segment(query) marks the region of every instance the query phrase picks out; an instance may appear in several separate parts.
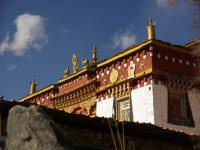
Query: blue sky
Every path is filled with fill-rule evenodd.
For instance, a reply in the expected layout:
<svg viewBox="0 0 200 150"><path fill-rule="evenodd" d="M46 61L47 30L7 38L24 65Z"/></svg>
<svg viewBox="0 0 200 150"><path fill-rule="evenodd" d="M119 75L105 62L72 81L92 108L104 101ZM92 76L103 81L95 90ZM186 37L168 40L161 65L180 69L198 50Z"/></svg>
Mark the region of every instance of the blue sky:
<svg viewBox="0 0 200 150"><path fill-rule="evenodd" d="M98 52L98 59L101 60L112 55L129 46L143 41L147 39L146 30L146 22L150 16L156 21L156 35L158 39L170 42L175 44L179 44L183 45L192 40L194 34L191 28L191 18L194 11L190 5L182 3L175 7L166 7L164 0L100 0L61 0L57 1L53 0L0 0L0 89L0 95L2 95L7 99L18 99L28 94L29 90L30 81L36 79L39 89L52 83L56 83L59 79L63 77L63 72L67 64L72 67L71 58L75 52L78 56L80 64L82 58L90 59L92 54L92 48L94 43L96 43Z"/></svg>

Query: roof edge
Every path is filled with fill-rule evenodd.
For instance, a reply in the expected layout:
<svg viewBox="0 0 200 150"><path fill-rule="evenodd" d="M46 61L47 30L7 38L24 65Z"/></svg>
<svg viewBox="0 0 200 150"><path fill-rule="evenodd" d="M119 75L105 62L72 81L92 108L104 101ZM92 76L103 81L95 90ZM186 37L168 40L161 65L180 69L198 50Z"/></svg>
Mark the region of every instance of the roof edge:
<svg viewBox="0 0 200 150"><path fill-rule="evenodd" d="M48 86L32 94L27 96L20 99L19 102L22 102L27 100L42 93L50 90L55 88L56 85L54 84L52 84Z"/></svg>
<svg viewBox="0 0 200 150"><path fill-rule="evenodd" d="M61 79L57 82L59 83L62 83L75 77L87 71L87 68L81 70L80 71L69 76Z"/></svg>
<svg viewBox="0 0 200 150"><path fill-rule="evenodd" d="M192 55L194 55L190 52L192 51L189 51L190 49L184 46L180 45L174 45L170 43L159 40L152 40L152 43L155 43L161 46L166 47L170 47L176 50L177 51L185 53Z"/></svg>
<svg viewBox="0 0 200 150"><path fill-rule="evenodd" d="M129 55L129 54L138 50L151 43L152 43L153 40L147 40L145 41L140 43L128 48L123 51L122 51L119 53L109 58L105 59L101 61L97 64L97 68L99 68L116 60L125 56Z"/></svg>

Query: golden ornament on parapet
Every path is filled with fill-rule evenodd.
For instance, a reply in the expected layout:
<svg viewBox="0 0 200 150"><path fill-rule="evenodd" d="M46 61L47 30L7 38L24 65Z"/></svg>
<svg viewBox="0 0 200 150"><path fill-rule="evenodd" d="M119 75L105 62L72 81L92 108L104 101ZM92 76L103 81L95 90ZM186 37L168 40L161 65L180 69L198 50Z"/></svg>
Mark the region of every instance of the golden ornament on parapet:
<svg viewBox="0 0 200 150"><path fill-rule="evenodd" d="M131 61L129 66L128 69L128 78L134 78L135 76L135 63L134 65L133 61Z"/></svg>
<svg viewBox="0 0 200 150"><path fill-rule="evenodd" d="M64 77L68 77L70 74L70 70L68 65L64 71Z"/></svg>
<svg viewBox="0 0 200 150"><path fill-rule="evenodd" d="M74 73L78 72L78 57L74 54L72 58L73 70Z"/></svg>
<svg viewBox="0 0 200 150"><path fill-rule="evenodd" d="M118 79L118 71L114 69L113 69L110 74L110 81L111 83L115 83Z"/></svg>
<svg viewBox="0 0 200 150"><path fill-rule="evenodd" d="M82 60L82 68L87 68L89 64L88 60L84 58Z"/></svg>

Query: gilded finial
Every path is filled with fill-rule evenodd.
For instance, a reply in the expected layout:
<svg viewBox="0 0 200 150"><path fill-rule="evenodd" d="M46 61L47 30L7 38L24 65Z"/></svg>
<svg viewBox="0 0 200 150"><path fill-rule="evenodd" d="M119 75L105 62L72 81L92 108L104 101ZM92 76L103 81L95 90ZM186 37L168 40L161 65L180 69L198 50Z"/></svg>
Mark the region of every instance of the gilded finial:
<svg viewBox="0 0 200 150"><path fill-rule="evenodd" d="M156 39L155 28L155 22L150 18L147 23L147 30L148 36L148 40L155 39Z"/></svg>
<svg viewBox="0 0 200 150"><path fill-rule="evenodd" d="M36 80L32 80L30 84L31 84L30 87L30 92L29 93L30 95L36 92L37 85L35 81Z"/></svg>
<svg viewBox="0 0 200 150"><path fill-rule="evenodd" d="M79 72L78 71L78 57L74 54L72 58L73 68L73 73Z"/></svg>
<svg viewBox="0 0 200 150"><path fill-rule="evenodd" d="M84 58L82 60L82 68L87 68L89 63L88 64L88 60Z"/></svg>
<svg viewBox="0 0 200 150"><path fill-rule="evenodd" d="M70 74L70 70L68 65L64 71L64 77L68 77Z"/></svg>
<svg viewBox="0 0 200 150"><path fill-rule="evenodd" d="M92 63L92 65L97 63L97 52L96 45L94 43L93 52L92 59L90 63L91 65Z"/></svg>

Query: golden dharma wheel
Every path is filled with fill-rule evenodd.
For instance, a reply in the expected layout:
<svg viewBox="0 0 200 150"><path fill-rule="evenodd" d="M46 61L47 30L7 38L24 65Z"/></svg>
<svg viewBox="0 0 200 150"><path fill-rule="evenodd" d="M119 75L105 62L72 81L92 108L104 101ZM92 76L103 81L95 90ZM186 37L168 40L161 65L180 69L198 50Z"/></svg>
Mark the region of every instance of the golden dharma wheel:
<svg viewBox="0 0 200 150"><path fill-rule="evenodd" d="M111 73L110 74L110 81L111 83L115 83L118 79L118 71L114 69L113 69Z"/></svg>

